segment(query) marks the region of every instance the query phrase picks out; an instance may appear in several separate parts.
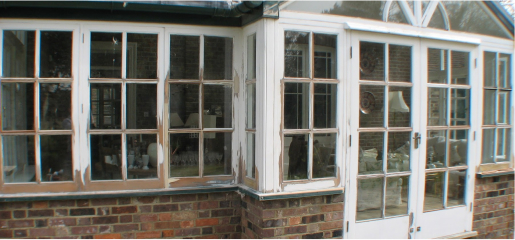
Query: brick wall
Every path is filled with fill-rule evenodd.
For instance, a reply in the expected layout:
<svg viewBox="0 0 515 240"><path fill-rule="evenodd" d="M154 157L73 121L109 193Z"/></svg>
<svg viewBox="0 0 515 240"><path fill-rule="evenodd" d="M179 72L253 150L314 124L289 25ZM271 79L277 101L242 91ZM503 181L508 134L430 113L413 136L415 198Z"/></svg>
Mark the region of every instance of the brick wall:
<svg viewBox="0 0 515 240"><path fill-rule="evenodd" d="M476 179L474 205L474 215L473 230L477 231L479 235L475 238L501 238L514 239L514 174L504 176L481 178Z"/></svg>
<svg viewBox="0 0 515 240"><path fill-rule="evenodd" d="M249 196L245 196L242 201L242 238L342 238L343 228L343 194L339 195L323 196L290 199L263 201L259 201Z"/></svg>

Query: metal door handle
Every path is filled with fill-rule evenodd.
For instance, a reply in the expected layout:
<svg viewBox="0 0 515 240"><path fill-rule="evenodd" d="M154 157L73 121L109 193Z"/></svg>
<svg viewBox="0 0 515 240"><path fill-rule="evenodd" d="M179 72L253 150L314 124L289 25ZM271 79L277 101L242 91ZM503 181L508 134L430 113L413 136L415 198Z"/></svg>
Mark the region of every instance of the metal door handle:
<svg viewBox="0 0 515 240"><path fill-rule="evenodd" d="M416 132L414 138L413 136L414 141L414 145L415 149L419 149L418 148L420 144L421 138L422 135L420 133Z"/></svg>

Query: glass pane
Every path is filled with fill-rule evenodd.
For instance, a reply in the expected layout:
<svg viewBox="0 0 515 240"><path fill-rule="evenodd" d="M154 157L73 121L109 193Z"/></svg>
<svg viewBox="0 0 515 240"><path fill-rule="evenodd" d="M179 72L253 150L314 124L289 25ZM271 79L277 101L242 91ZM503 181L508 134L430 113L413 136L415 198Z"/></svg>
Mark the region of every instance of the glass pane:
<svg viewBox="0 0 515 240"><path fill-rule="evenodd" d="M90 65L90 78L121 78L122 52L121 53L122 45L122 33L105 33L91 32L91 42Z"/></svg>
<svg viewBox="0 0 515 240"><path fill-rule="evenodd" d="M40 138L41 162L41 181L73 181L72 162L72 137L69 135L41 135Z"/></svg>
<svg viewBox="0 0 515 240"><path fill-rule="evenodd" d="M54 78L71 78L72 48L72 32L61 32L41 31L40 54L40 77L45 78L45 77Z"/></svg>
<svg viewBox="0 0 515 240"><path fill-rule="evenodd" d="M428 25L428 27L433 28L437 28L445 30L447 29L445 23L443 15L441 10L440 7L437 7L434 12Z"/></svg>
<svg viewBox="0 0 515 240"><path fill-rule="evenodd" d="M450 171L449 174L448 186L447 201L447 206L449 207L459 205L464 205L465 203L465 198L464 200L466 185L466 170L463 170L459 171Z"/></svg>
<svg viewBox="0 0 515 240"><path fill-rule="evenodd" d="M496 162L506 162L510 160L511 148L511 129L498 129L497 138L497 151Z"/></svg>
<svg viewBox="0 0 515 240"><path fill-rule="evenodd" d="M468 146L467 142L468 136L468 130L452 130L450 132L450 136L449 145L450 143L449 151L450 149L449 156L449 166L466 166L468 161Z"/></svg>
<svg viewBox="0 0 515 240"><path fill-rule="evenodd" d="M428 88L428 126L447 126L447 89L443 88Z"/></svg>
<svg viewBox="0 0 515 240"><path fill-rule="evenodd" d="M169 101L170 109L169 116L170 128L199 128L199 94L199 84L170 84L170 103Z"/></svg>
<svg viewBox="0 0 515 240"><path fill-rule="evenodd" d="M428 49L428 83L448 83L447 79L448 63L448 50L432 49Z"/></svg>
<svg viewBox="0 0 515 240"><path fill-rule="evenodd" d="M138 79L157 79L157 34L143 34L127 33L127 53L126 74L127 78Z"/></svg>
<svg viewBox="0 0 515 240"><path fill-rule="evenodd" d="M385 63L384 58L384 54L385 48L384 44L380 43L360 42L360 80L373 80L384 81L385 77L384 70L384 65Z"/></svg>
<svg viewBox="0 0 515 240"><path fill-rule="evenodd" d="M46 84L40 83L40 95L39 93L40 101L40 129L45 130L61 130L66 129L71 130L72 125L71 116L71 83L52 83Z"/></svg>
<svg viewBox="0 0 515 240"><path fill-rule="evenodd" d="M510 110L510 92L508 91L499 91L498 114L498 119L497 123L500 124L509 124Z"/></svg>
<svg viewBox="0 0 515 240"><path fill-rule="evenodd" d="M395 172L410 171L410 158L411 132L388 132L388 147L387 172Z"/></svg>
<svg viewBox="0 0 515 240"><path fill-rule="evenodd" d="M337 35L314 34L314 48L315 53L314 58L314 78L327 78L336 79L337 67L337 60L336 56L337 50Z"/></svg>
<svg viewBox="0 0 515 240"><path fill-rule="evenodd" d="M427 149L426 154L426 169L437 168L441 168L447 166L447 153L446 155L447 149L447 131L428 131L427 143L426 145Z"/></svg>
<svg viewBox="0 0 515 240"><path fill-rule="evenodd" d="M6 183L29 182L35 182L35 169L34 136L4 136L2 138L2 153L4 181Z"/></svg>
<svg viewBox="0 0 515 240"><path fill-rule="evenodd" d="M157 129L157 84L134 84L126 83L127 90L126 95L126 105L127 129Z"/></svg>
<svg viewBox="0 0 515 240"><path fill-rule="evenodd" d="M425 182L424 210L425 211L443 209L443 201L444 179L444 172L437 172L435 173L426 173Z"/></svg>
<svg viewBox="0 0 515 240"><path fill-rule="evenodd" d="M247 107L246 109L247 113L246 120L246 128L249 129L255 129L256 127L256 84L254 83L252 84L248 84L246 85L247 89L246 100Z"/></svg>
<svg viewBox="0 0 515 240"><path fill-rule="evenodd" d="M91 161L90 165L92 169L91 174L91 178L94 180L122 180L121 163L121 134L114 134L112 135L90 135Z"/></svg>
<svg viewBox="0 0 515 240"><path fill-rule="evenodd" d="M356 220L363 220L377 218L382 218L382 213L383 204L382 202L384 197L383 192L383 186L384 178L374 178L372 179L359 179L358 182L357 207Z"/></svg>
<svg viewBox="0 0 515 240"><path fill-rule="evenodd" d="M321 84L315 83L314 86L315 90L314 97L314 128L336 128L336 101L337 93L336 95L337 88L337 84Z"/></svg>
<svg viewBox="0 0 515 240"><path fill-rule="evenodd" d="M408 23L400 7L397 2L393 1L391 5L388 14L388 22L403 23L408 24Z"/></svg>
<svg viewBox="0 0 515 240"><path fill-rule="evenodd" d="M92 110L91 113L91 122L90 129L121 129L121 84L116 84L90 83L91 90L91 94L90 105ZM98 108L98 114L95 114L95 112Z"/></svg>
<svg viewBox="0 0 515 240"><path fill-rule="evenodd" d="M170 144L169 148L170 156L170 170L169 177L186 177L199 176L199 133L178 133L176 134L170 134Z"/></svg>
<svg viewBox="0 0 515 240"><path fill-rule="evenodd" d="M200 40L200 36L187 36L171 35L170 47L171 51L170 58L170 79L199 79L199 72Z"/></svg>
<svg viewBox="0 0 515 240"><path fill-rule="evenodd" d="M383 166L384 132L360 132L359 135L359 160L358 174L362 175L365 174L372 174L383 173Z"/></svg>
<svg viewBox="0 0 515 240"><path fill-rule="evenodd" d="M233 38L217 37L204 37L204 80L232 80L232 68L233 46Z"/></svg>
<svg viewBox="0 0 515 240"><path fill-rule="evenodd" d="M232 141L231 143L232 132L224 133L204 132L204 175L227 175L231 174L231 149Z"/></svg>
<svg viewBox="0 0 515 240"><path fill-rule="evenodd" d="M2 83L2 130L34 130L34 83Z"/></svg>
<svg viewBox="0 0 515 240"><path fill-rule="evenodd" d="M157 154L157 135L153 134L127 134L126 137L127 162L126 166L128 166L127 175L127 179L158 178L157 177L157 169L158 165Z"/></svg>
<svg viewBox="0 0 515 240"><path fill-rule="evenodd" d="M342 15L363 18L373 19L378 20L382 20L382 16L384 5L384 1L348 1L334 0L332 1L301 1L293 2L286 7L280 10L287 10L305 12L328 14Z"/></svg>
<svg viewBox="0 0 515 240"><path fill-rule="evenodd" d="M313 178L335 177L336 175L335 155L336 141L336 133L328 133L326 134L314 134L313 151Z"/></svg>
<svg viewBox="0 0 515 240"><path fill-rule="evenodd" d="M2 67L3 73L3 77L34 77L34 67L35 45L35 31L19 31L3 30L3 62Z"/></svg>
<svg viewBox="0 0 515 240"><path fill-rule="evenodd" d="M484 52L484 87L497 87L496 82L497 84L496 77L496 53L488 52Z"/></svg>
<svg viewBox="0 0 515 240"><path fill-rule="evenodd" d="M203 128L232 128L232 87L229 85L204 85L204 93Z"/></svg>
<svg viewBox="0 0 515 240"><path fill-rule="evenodd" d="M255 134L251 132L247 132L247 145L246 143L247 148L246 167L246 176L250 178L255 178L256 163L255 162Z"/></svg>
<svg viewBox="0 0 515 240"><path fill-rule="evenodd" d="M384 127L384 97L385 87L381 86L360 85L360 116L359 126L360 128L367 127Z"/></svg>
<svg viewBox="0 0 515 240"><path fill-rule="evenodd" d="M308 134L292 134L288 135L284 135L284 152L289 154L283 154L283 168L286 172L284 174L284 179L288 180L292 180L307 179L308 148L307 148L309 136Z"/></svg>
<svg viewBox="0 0 515 240"><path fill-rule="evenodd" d="M469 53L467 52L451 51L451 80L452 78L451 84L469 84Z"/></svg>
<svg viewBox="0 0 515 240"><path fill-rule="evenodd" d="M451 89L451 126L462 125L468 125L469 123L470 100L470 90L466 89Z"/></svg>
<svg viewBox="0 0 515 240"><path fill-rule="evenodd" d="M256 79L256 34L253 34L247 37L247 78L245 79L249 80Z"/></svg>
<svg viewBox="0 0 515 240"><path fill-rule="evenodd" d="M389 81L402 82L411 82L411 64L412 66L411 55L412 51L410 46L389 45Z"/></svg>
<svg viewBox="0 0 515 240"><path fill-rule="evenodd" d="M483 124L486 125L496 124L495 121L496 101L496 95L497 91L495 90L484 90L484 98L483 111L484 109L483 118Z"/></svg>
<svg viewBox="0 0 515 240"><path fill-rule="evenodd" d="M301 77L306 78L310 77L309 65L310 63L309 56L310 58L309 49L309 33L305 32L301 32L285 31L285 62L284 77Z"/></svg>
<svg viewBox="0 0 515 240"><path fill-rule="evenodd" d="M499 87L502 88L511 88L511 55L505 54L500 54L499 63Z"/></svg>
<svg viewBox="0 0 515 240"><path fill-rule="evenodd" d="M409 176L404 176L402 177L393 177L387 178L386 192L385 197L385 217L400 215L408 215L408 202Z"/></svg>
<svg viewBox="0 0 515 240"><path fill-rule="evenodd" d="M388 126L393 127L411 127L411 115L410 111L411 107L411 87L390 87L389 92L388 110L389 112Z"/></svg>
<svg viewBox="0 0 515 240"><path fill-rule="evenodd" d="M482 154L482 163L493 163L496 161L494 153L495 149L495 135L496 129L484 129L482 139L483 137Z"/></svg>
<svg viewBox="0 0 515 240"><path fill-rule="evenodd" d="M284 93L284 129L307 129L309 121L308 119L309 113L309 83L284 83L285 92Z"/></svg>

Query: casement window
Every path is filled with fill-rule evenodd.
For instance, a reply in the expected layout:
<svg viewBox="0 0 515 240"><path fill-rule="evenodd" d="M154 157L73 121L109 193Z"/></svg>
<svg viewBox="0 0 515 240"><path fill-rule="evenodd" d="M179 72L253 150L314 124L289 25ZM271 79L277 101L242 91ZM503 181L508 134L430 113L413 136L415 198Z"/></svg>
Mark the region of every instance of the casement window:
<svg viewBox="0 0 515 240"><path fill-rule="evenodd" d="M245 84L246 88L246 121L245 125L246 131L246 147L247 152L246 156L245 173L246 177L253 179L257 178L256 177L256 157L255 153L256 147L256 69L256 33L247 36L246 42L247 50L247 56L246 65L247 67Z"/></svg>
<svg viewBox="0 0 515 240"><path fill-rule="evenodd" d="M482 155L482 164L488 164L505 163L510 161L511 152L512 120L511 118L512 114L510 110L512 93L512 88L511 84L512 78L512 55L502 53L485 51L483 54L484 59L483 92L483 113L482 134L483 138Z"/></svg>
<svg viewBox="0 0 515 240"><path fill-rule="evenodd" d="M283 146L282 162L283 166L283 181L310 180L336 177L336 162L335 152L338 129L336 122L336 102L337 92L336 63L337 35L326 34L313 32L290 31L286 30L284 34L284 76L282 80L283 96L283 124L282 128Z"/></svg>

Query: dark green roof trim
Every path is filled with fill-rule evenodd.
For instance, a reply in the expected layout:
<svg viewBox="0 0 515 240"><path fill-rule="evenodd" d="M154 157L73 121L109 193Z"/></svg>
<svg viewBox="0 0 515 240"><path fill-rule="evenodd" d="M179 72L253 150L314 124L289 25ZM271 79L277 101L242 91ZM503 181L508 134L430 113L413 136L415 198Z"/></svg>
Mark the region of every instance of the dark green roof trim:
<svg viewBox="0 0 515 240"><path fill-rule="evenodd" d="M282 193L283 194L264 195L252 189L244 187L240 187L239 190L242 193L246 194L255 199L261 201L286 199L301 198L307 197L322 196L333 195L342 194L345 192L342 190L322 191L302 193L294 193L294 194L286 192Z"/></svg>
<svg viewBox="0 0 515 240"><path fill-rule="evenodd" d="M497 1L484 1L485 5L491 10L504 25L511 34L514 35L514 29L515 27L513 18L501 4Z"/></svg>
<svg viewBox="0 0 515 240"><path fill-rule="evenodd" d="M515 174L515 171L513 170L509 170L511 171L502 171L492 172L478 173L476 174L478 178L483 178L494 177L498 176L511 175Z"/></svg>

